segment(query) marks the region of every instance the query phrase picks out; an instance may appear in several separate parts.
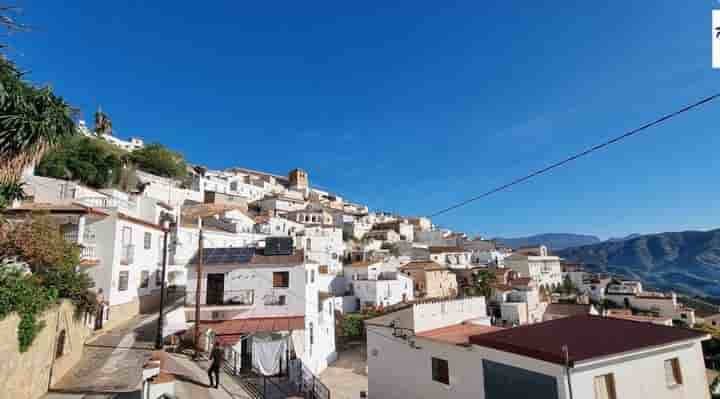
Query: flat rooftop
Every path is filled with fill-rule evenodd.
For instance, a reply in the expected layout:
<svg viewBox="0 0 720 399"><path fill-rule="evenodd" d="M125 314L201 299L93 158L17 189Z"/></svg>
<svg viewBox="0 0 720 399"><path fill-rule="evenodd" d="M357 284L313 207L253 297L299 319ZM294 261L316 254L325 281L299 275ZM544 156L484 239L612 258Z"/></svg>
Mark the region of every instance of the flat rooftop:
<svg viewBox="0 0 720 399"><path fill-rule="evenodd" d="M503 328L482 325L465 322L465 323L449 326L417 333L415 336L444 342L457 345L461 345L470 343L470 337L489 333L501 330Z"/></svg>

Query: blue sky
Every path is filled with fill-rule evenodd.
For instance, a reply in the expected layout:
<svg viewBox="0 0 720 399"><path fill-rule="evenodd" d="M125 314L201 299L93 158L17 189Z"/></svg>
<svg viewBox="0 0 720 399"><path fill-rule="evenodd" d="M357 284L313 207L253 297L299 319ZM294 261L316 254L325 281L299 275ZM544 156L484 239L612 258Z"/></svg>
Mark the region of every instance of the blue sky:
<svg viewBox="0 0 720 399"><path fill-rule="evenodd" d="M33 81L52 84L68 101L81 108L88 122L99 103L111 117L118 136L137 135L182 152L192 162L215 168L242 166L284 174L295 166L309 170L311 182L376 208L413 215L425 215L503 183L719 90L718 73L710 68L710 10L720 4L708 1L653 1L563 2L555 8L531 1L459 2L197 2L182 1L122 2L112 6L96 1L55 2L23 0L24 21L36 27L33 32L13 35L11 57L31 73ZM576 232L611 237L630 233L720 228L718 102L557 171L434 219L437 223L455 229L492 236L513 236L546 232Z"/></svg>

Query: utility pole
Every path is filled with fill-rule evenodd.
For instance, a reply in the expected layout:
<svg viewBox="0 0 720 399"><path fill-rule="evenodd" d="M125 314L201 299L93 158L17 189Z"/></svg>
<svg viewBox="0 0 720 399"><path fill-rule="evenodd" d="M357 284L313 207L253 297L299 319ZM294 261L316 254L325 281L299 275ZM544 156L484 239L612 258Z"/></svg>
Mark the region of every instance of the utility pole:
<svg viewBox="0 0 720 399"><path fill-rule="evenodd" d="M158 350L163 348L163 334L164 316L165 294L166 273L168 245L168 234L170 225L169 221L165 220L162 225L164 230L162 262L161 281L160 303L160 307L158 319L157 332L155 347Z"/></svg>
<svg viewBox="0 0 720 399"><path fill-rule="evenodd" d="M197 359L199 355L200 331L200 305L202 281L203 259L203 232L202 219L198 218L199 231L198 254L196 285L195 312L195 349L194 358Z"/></svg>

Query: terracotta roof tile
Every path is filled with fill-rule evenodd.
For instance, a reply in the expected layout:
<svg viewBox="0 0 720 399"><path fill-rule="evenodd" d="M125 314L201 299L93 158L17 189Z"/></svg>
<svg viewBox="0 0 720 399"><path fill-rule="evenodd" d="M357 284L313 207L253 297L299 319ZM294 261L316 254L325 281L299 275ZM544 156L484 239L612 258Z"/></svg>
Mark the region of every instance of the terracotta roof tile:
<svg viewBox="0 0 720 399"><path fill-rule="evenodd" d="M454 325L440 328L421 332L416 334L416 336L445 342L458 345L469 343L469 339L470 337L502 330L502 328L468 323Z"/></svg>

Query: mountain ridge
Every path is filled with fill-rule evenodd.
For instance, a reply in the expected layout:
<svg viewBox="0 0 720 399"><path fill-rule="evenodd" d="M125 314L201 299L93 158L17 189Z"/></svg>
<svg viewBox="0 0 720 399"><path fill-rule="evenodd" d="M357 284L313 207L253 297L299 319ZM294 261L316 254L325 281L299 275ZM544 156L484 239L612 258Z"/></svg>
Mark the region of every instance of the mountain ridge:
<svg viewBox="0 0 720 399"><path fill-rule="evenodd" d="M499 237L492 239L497 242L515 249L526 246L546 245L551 250L558 250L570 247L580 246L590 244L599 243L602 241L597 237L592 235L588 235L569 233L545 233L522 237L509 238Z"/></svg>
<svg viewBox="0 0 720 399"><path fill-rule="evenodd" d="M585 263L593 271L609 272L627 277L640 279L649 284L660 289L677 290L705 296L720 297L720 228L706 231L691 231L669 232L643 235L623 240L610 240L599 243L565 248L555 253L560 256L569 260Z"/></svg>

